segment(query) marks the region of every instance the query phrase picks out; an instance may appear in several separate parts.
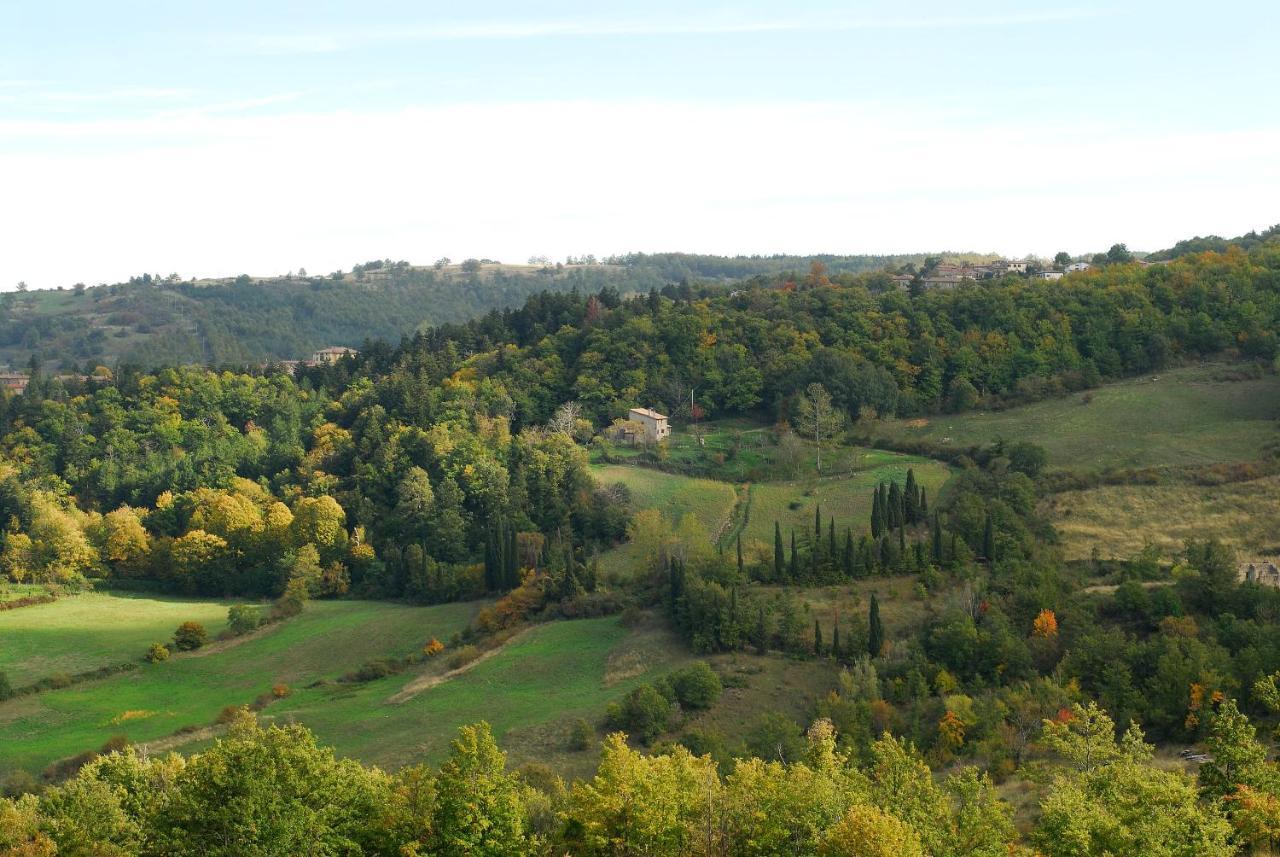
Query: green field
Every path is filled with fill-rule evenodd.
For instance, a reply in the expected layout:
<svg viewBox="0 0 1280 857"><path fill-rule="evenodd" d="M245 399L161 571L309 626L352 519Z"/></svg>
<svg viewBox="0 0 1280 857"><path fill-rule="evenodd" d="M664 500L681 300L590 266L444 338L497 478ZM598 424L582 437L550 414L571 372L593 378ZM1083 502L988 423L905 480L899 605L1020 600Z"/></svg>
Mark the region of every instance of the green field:
<svg viewBox="0 0 1280 857"><path fill-rule="evenodd" d="M1222 380L1240 373L1231 367L1215 365L1179 369L1104 386L1095 390L999 412L980 412L941 416L928 420L885 421L876 433L900 440L924 440L943 445L966 446L997 441L1032 441L1048 450L1050 468L1093 472L1113 468L1198 465L1258 459L1265 445L1280 440L1276 422L1280 417L1280 375L1270 375L1248 380Z"/></svg>
<svg viewBox="0 0 1280 857"><path fill-rule="evenodd" d="M314 730L322 742L333 745L339 753L390 768L422 759L439 761L459 726L486 719L515 762L524 759L546 762L563 749L569 721L580 716L597 721L608 703L642 681L653 678L682 658L680 643L662 630L629 630L613 618L555 622L539 626L512 640L504 649L473 668L397 704L388 700L415 677L410 673L359 686L306 688L267 710L273 718L298 720ZM594 765L594 756L579 754Z"/></svg>
<svg viewBox="0 0 1280 857"><path fill-rule="evenodd" d="M86 593L62 598L55 602L0 612L0 667L17 687L60 673L72 674L114 664L141 659L152 642L169 642L177 625L190 619L202 623L212 636L224 628L229 602L208 600L194 601L153 596Z"/></svg>
<svg viewBox="0 0 1280 857"><path fill-rule="evenodd" d="M687 514L692 514L706 530L709 538L713 540L727 528L736 503L735 489L731 483L710 479L696 478L667 473L632 465L593 465L590 470L601 484L624 483L631 492L633 510L658 509L674 523ZM601 558L602 568L613 573L627 572L640 561L633 545L625 544L604 553Z"/></svg>
<svg viewBox="0 0 1280 857"><path fill-rule="evenodd" d="M1089 490L1063 492L1049 496L1042 506L1060 535L1067 559L1089 559L1095 546L1103 559L1128 559L1142 549L1148 540L1158 546L1165 558L1178 554L1185 539L1213 537L1236 549L1241 556L1274 556L1280 553L1280 477L1268 477L1249 481L1209 487L1185 484L1103 486Z"/></svg>
<svg viewBox="0 0 1280 857"><path fill-rule="evenodd" d="M812 533L815 505L820 505L825 534L829 519L834 516L840 539L845 528L852 526L856 537L868 530L873 490L881 481L905 482L907 470L913 469L918 483L925 487L929 502L934 502L950 474L947 466L929 459L878 450L860 449L840 451L860 468L844 476L752 484L743 537L744 546L765 544L771 558L775 521L780 523L786 540L793 528L798 534Z"/></svg>
<svg viewBox="0 0 1280 857"><path fill-rule="evenodd" d="M298 690L321 678L335 678L375 658L404 656L417 650L432 637L446 639L468 624L476 609L475 603L421 607L358 601L323 601L310 603L302 615L230 646L221 644L159 664L147 664L130 673L0 702L0 770L11 768L41 769L52 761L100 746L113 736L123 735L136 743L166 737L182 727L209 725L226 705L247 704L280 682ZM82 614L81 622L87 635L97 628L113 629L120 599L101 595L96 610Z"/></svg>

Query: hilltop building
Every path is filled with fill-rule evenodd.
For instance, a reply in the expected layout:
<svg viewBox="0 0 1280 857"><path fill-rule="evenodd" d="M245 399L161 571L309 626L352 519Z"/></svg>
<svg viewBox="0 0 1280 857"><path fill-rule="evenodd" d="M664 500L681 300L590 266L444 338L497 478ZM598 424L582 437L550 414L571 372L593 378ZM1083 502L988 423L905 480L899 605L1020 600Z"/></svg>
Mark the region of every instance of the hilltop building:
<svg viewBox="0 0 1280 857"><path fill-rule="evenodd" d="M317 351L313 353L308 365L334 365L344 357L349 356L355 357L359 352L355 349L344 347L328 347Z"/></svg>

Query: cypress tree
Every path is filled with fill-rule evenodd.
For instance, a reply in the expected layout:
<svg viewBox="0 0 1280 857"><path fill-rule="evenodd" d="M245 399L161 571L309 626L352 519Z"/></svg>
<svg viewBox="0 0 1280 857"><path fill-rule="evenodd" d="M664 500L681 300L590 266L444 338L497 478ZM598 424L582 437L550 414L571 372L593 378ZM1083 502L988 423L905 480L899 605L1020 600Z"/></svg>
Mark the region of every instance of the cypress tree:
<svg viewBox="0 0 1280 857"><path fill-rule="evenodd" d="M792 583L798 579L798 559L794 529L791 533L790 554L789 576Z"/></svg>
<svg viewBox="0 0 1280 857"><path fill-rule="evenodd" d="M879 657L884 644L884 633L880 617L877 596L873 593L870 600L868 623L868 649L871 657Z"/></svg>
<svg viewBox="0 0 1280 857"><path fill-rule="evenodd" d="M919 493L920 495L919 504L920 520L926 520L928 513L928 506L926 489L921 485Z"/></svg>
<svg viewBox="0 0 1280 857"><path fill-rule="evenodd" d="M517 533L514 526L507 524L508 535L506 556L507 564L507 572L510 588L516 588L521 584Z"/></svg>
<svg viewBox="0 0 1280 857"><path fill-rule="evenodd" d="M903 497L901 489L896 481L890 484L888 498L888 522L891 529L901 528L904 524L904 514Z"/></svg>
<svg viewBox="0 0 1280 857"><path fill-rule="evenodd" d="M899 545L898 545L900 557L904 556L906 552L905 527L899 529Z"/></svg>
<svg viewBox="0 0 1280 857"><path fill-rule="evenodd" d="M892 554L890 538L886 535L881 538L879 545L879 569L883 574L887 574L894 564Z"/></svg>
<svg viewBox="0 0 1280 857"><path fill-rule="evenodd" d="M943 562L943 540L942 531L939 518L936 514L933 519L933 560L935 564L941 566Z"/></svg>
<svg viewBox="0 0 1280 857"><path fill-rule="evenodd" d="M779 522L775 521L774 569L774 580L779 581L783 580L785 559L784 548Z"/></svg>
<svg viewBox="0 0 1280 857"><path fill-rule="evenodd" d="M834 523L834 517L829 519L828 536L828 561L834 565L837 561L837 547Z"/></svg>
<svg viewBox="0 0 1280 857"><path fill-rule="evenodd" d="M821 519L821 513L820 504L816 504L815 507L814 530L815 541L820 540L822 534Z"/></svg>
<svg viewBox="0 0 1280 857"><path fill-rule="evenodd" d="M880 490L877 488L873 496L873 503L871 519L871 532L873 538L879 539L883 533L885 526L884 510Z"/></svg>
<svg viewBox="0 0 1280 857"><path fill-rule="evenodd" d="M862 567L862 578L870 577L875 571L875 559L873 551L873 542L865 536L860 541L860 552Z"/></svg>
<svg viewBox="0 0 1280 857"><path fill-rule="evenodd" d="M737 567L740 578L743 574L744 570L744 563L741 538L741 533L739 532L736 538L736 551Z"/></svg>
<svg viewBox="0 0 1280 857"><path fill-rule="evenodd" d="M820 656L822 655L824 650L821 630L819 621L815 618L814 625L814 649L815 655Z"/></svg>
<svg viewBox="0 0 1280 857"><path fill-rule="evenodd" d="M756 649L758 654L762 655L766 654L768 646L768 634L765 610L762 606L758 611L757 620L752 635L752 642Z"/></svg>
<svg viewBox="0 0 1280 857"><path fill-rule="evenodd" d="M844 575L848 579L852 579L854 575L854 543L851 529L847 529L844 549L843 564Z"/></svg>
<svg viewBox="0 0 1280 857"><path fill-rule="evenodd" d="M985 520L983 536L983 556L989 563L995 560L995 545L993 523L989 513Z"/></svg>
<svg viewBox="0 0 1280 857"><path fill-rule="evenodd" d="M838 615L837 613L833 627L831 647L831 656L837 660L840 660L842 656L839 631Z"/></svg>
<svg viewBox="0 0 1280 857"><path fill-rule="evenodd" d="M906 523L913 525L919 521L919 502L918 489L913 468L908 468L905 484L905 499L904 497Z"/></svg>
<svg viewBox="0 0 1280 857"><path fill-rule="evenodd" d="M669 606L673 613L684 591L685 575L683 566L679 560L674 559L669 562Z"/></svg>

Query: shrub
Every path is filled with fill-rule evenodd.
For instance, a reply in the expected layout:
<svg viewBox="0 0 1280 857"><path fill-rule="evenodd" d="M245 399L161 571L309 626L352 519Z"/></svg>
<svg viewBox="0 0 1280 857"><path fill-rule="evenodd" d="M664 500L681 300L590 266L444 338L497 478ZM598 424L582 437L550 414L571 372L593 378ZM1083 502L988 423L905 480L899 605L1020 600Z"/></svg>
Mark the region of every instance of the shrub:
<svg viewBox="0 0 1280 857"><path fill-rule="evenodd" d="M445 648L444 644L434 637L423 647L423 654L428 657L434 657L443 652Z"/></svg>
<svg viewBox="0 0 1280 857"><path fill-rule="evenodd" d="M174 645L180 651L190 651L200 648L208 642L208 635L206 630L200 623L193 621L186 621L177 628L174 635Z"/></svg>
<svg viewBox="0 0 1280 857"><path fill-rule="evenodd" d="M579 718L573 722L570 728L569 745L570 750L581 752L590 749L595 742L596 731L590 722L583 718Z"/></svg>
<svg viewBox="0 0 1280 857"><path fill-rule="evenodd" d="M150 663L157 663L167 660L170 656L169 650L162 643L153 643L148 650L146 658Z"/></svg>
<svg viewBox="0 0 1280 857"><path fill-rule="evenodd" d="M452 670L459 669L475 660L481 654L475 645L466 645L456 650L448 659L447 666Z"/></svg>
<svg viewBox="0 0 1280 857"><path fill-rule="evenodd" d="M291 695L291 689L286 683L277 683L272 688L272 696L277 699L281 699Z"/></svg>
<svg viewBox="0 0 1280 857"><path fill-rule="evenodd" d="M46 679L47 686L53 689L60 689L68 687L73 684L73 680L72 676L64 672L60 672L52 675Z"/></svg>
<svg viewBox="0 0 1280 857"><path fill-rule="evenodd" d="M344 676L344 680L352 682L367 682L381 679L399 671L397 664L385 659L369 661L353 672Z"/></svg>
<svg viewBox="0 0 1280 857"><path fill-rule="evenodd" d="M691 709L705 709L716 703L723 691L722 681L706 661L699 661L672 674L670 680L676 698L683 707Z"/></svg>
<svg viewBox="0 0 1280 857"><path fill-rule="evenodd" d="M255 630L261 623L260 612L255 608L246 604L237 604L231 606L228 611L228 629L232 635L239 636Z"/></svg>
<svg viewBox="0 0 1280 857"><path fill-rule="evenodd" d="M247 710L247 706L227 705L221 710L216 719L216 724L228 724L235 720L240 713Z"/></svg>
<svg viewBox="0 0 1280 857"><path fill-rule="evenodd" d="M609 709L609 718L611 725L625 730L645 743L650 743L666 729L670 719L672 706L664 696L651 685L645 684L636 688L626 695L621 702L611 705Z"/></svg>

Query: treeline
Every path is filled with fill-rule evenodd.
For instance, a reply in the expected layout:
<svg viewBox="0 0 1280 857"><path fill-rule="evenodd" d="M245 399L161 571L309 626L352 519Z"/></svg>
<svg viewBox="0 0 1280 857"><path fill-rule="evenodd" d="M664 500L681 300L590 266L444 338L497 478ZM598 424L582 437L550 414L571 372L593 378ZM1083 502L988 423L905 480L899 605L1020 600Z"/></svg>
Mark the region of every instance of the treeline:
<svg viewBox="0 0 1280 857"><path fill-rule="evenodd" d="M315 378L317 383L346 384L353 378L437 384L460 372L502 386L517 425L545 423L560 404L573 399L596 426L606 425L640 402L679 417L693 405L703 415L720 416L764 412L789 418L797 393L816 380L826 386L836 406L851 416L930 413L1044 398L1189 359L1225 353L1262 361L1275 360L1280 313L1280 244L1274 238L1245 253L1192 255L1167 265L1115 264L1048 282L1013 277L914 297L891 287L883 273L829 275L818 266L797 280L762 276L732 291L693 284L671 285L634 300L622 300L617 292L535 295L521 309L496 312L470 323L427 330L397 349L374 348L353 365Z"/></svg>
<svg viewBox="0 0 1280 857"><path fill-rule="evenodd" d="M414 765L391 774L336 757L301 726L263 728L247 711L231 722L227 735L196 756L148 756L126 749L99 756L63 785L0 802L0 855L100 854L241 857L248 854L619 855L728 857L811 854L823 857L976 857L1036 853L1048 857L1159 854L1180 857L1221 857L1275 844L1280 772L1232 700L1221 700L1208 713L1210 758L1194 776L1157 767L1139 729L1131 724L1118 739L1114 721L1094 705L1073 705L1034 724L1041 755L1036 821L1022 836L988 775L964 766L939 779L911 744L883 734L862 759L843 752L831 721L819 718L807 730L795 760L743 758L727 766L676 745L645 756L630 749L621 733L606 737L594 777L568 785L539 765L510 771L486 724L460 728L448 759L437 769Z"/></svg>

